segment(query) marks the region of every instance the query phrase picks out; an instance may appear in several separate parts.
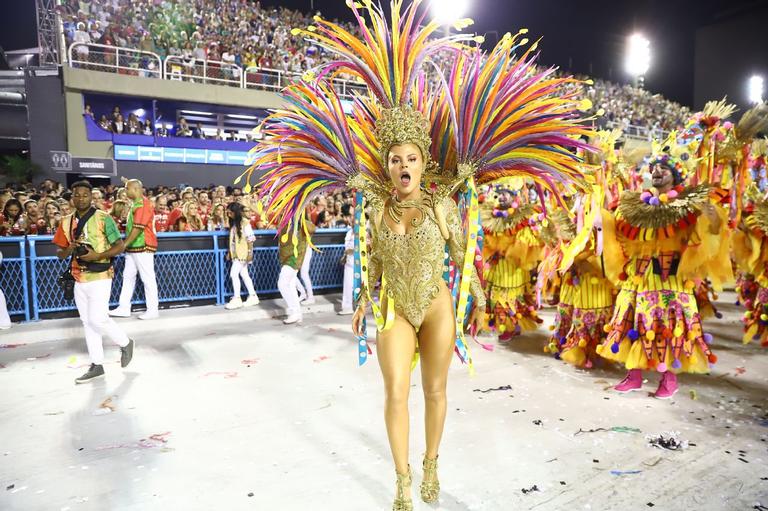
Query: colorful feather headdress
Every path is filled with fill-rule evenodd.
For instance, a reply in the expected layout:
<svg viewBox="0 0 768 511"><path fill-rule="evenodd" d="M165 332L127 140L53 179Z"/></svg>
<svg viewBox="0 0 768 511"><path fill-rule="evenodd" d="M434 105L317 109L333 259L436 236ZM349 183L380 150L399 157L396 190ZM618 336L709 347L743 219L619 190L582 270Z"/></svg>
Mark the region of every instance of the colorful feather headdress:
<svg viewBox="0 0 768 511"><path fill-rule="evenodd" d="M261 174L260 193L268 199L266 213L281 229L296 232L305 216L299 214L314 196L345 186L363 190L374 206L390 196L392 185L384 166L389 144L410 140L429 152L424 159L435 163L425 171L424 190L441 198L451 197L464 186L469 191L468 226L478 221L474 180L484 184L505 177L523 177L553 191L583 189L585 179L576 149L592 149L579 138L590 134L581 112L591 106L577 99L579 81L569 78L555 78L553 69L540 70L536 64L535 44L518 56L516 52L528 42L508 33L487 56L471 44L483 42L481 37L463 34L435 36L440 24L427 20L422 0L415 0L403 10L403 0L391 0L391 20L369 0L358 3L347 2L359 22L360 38L338 25L316 17L314 26L293 30L336 55L336 59L317 68L302 81L283 90L286 107L273 113L263 124L264 139L250 153L250 166L241 177L251 178L254 173ZM367 85L368 95L357 95L346 115L341 100L328 81L340 72L354 76ZM450 69L439 69L430 58L444 51L454 56ZM406 112L399 127L391 114L398 109ZM437 72L438 80L427 80L429 65ZM458 29L468 26L472 20L461 20L454 25ZM363 19L364 12L370 19L369 25ZM473 254L467 258L471 267Z"/></svg>

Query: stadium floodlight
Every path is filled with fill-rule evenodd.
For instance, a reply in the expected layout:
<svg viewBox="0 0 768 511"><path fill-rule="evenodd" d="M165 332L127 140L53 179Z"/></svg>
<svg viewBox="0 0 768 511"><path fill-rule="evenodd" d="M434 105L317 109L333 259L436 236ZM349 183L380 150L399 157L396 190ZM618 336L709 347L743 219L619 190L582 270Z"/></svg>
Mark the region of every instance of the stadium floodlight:
<svg viewBox="0 0 768 511"><path fill-rule="evenodd" d="M457 21L465 16L469 8L469 0L440 0L438 1L433 1L431 7L432 15L435 21L442 25L450 25Z"/></svg>
<svg viewBox="0 0 768 511"><path fill-rule="evenodd" d="M238 119L253 120L257 120L258 118L259 117L249 115L235 114L227 114L227 117Z"/></svg>
<svg viewBox="0 0 768 511"><path fill-rule="evenodd" d="M142 117L146 114L146 110L142 108L140 108L134 111L134 112L138 117Z"/></svg>
<svg viewBox="0 0 768 511"><path fill-rule="evenodd" d="M650 41L639 33L631 35L628 39L625 62L625 70L636 80L642 81L650 66L651 55L650 48Z"/></svg>
<svg viewBox="0 0 768 511"><path fill-rule="evenodd" d="M763 77L757 75L753 75L748 82L748 95L750 103L756 104L763 102L764 82Z"/></svg>

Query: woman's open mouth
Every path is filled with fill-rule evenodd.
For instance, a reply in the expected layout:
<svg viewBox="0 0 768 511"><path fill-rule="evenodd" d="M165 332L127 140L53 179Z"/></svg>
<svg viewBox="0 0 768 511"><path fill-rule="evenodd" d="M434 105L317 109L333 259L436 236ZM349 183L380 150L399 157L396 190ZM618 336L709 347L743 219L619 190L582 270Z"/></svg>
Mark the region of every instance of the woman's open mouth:
<svg viewBox="0 0 768 511"><path fill-rule="evenodd" d="M409 185L411 181L411 177L409 173L405 172L401 174L400 179L401 184L405 187L409 186Z"/></svg>

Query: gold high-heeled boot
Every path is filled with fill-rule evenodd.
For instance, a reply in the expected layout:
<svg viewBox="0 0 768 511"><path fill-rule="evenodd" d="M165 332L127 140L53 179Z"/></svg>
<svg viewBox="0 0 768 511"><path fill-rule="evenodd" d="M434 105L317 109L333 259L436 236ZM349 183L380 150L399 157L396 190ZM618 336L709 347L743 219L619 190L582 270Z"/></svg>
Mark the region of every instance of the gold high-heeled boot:
<svg viewBox="0 0 768 511"><path fill-rule="evenodd" d="M406 474L401 474L396 471L397 481L397 493L393 504L392 511L413 511L413 504L410 496L406 496L405 488L412 486L412 478L410 466L408 466L408 470Z"/></svg>
<svg viewBox="0 0 768 511"><path fill-rule="evenodd" d="M423 477L424 479L420 486L421 499L426 503L432 503L438 500L440 489L440 485L437 476L437 455L434 459L430 459L425 456L423 462Z"/></svg>

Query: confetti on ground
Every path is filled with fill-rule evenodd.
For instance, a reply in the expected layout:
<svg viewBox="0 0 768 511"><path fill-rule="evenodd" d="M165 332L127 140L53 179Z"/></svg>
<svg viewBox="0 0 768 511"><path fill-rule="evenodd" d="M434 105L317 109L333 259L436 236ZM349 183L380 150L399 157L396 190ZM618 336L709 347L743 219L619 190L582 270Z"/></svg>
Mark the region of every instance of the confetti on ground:
<svg viewBox="0 0 768 511"><path fill-rule="evenodd" d="M667 432L657 435L650 435L646 437L650 446L673 451L686 449L690 445L687 441L679 439L679 432Z"/></svg>
<svg viewBox="0 0 768 511"><path fill-rule="evenodd" d="M245 359L241 361L241 364L246 365L248 366L257 364L260 360L259 358L255 358L253 359Z"/></svg>
<svg viewBox="0 0 768 511"><path fill-rule="evenodd" d="M7 349L21 347L26 345L26 343L18 343L16 344L0 344L0 348L9 348Z"/></svg>
<svg viewBox="0 0 768 511"><path fill-rule="evenodd" d="M642 473L642 470L621 471L617 470L611 470L610 473L615 476L632 475L634 475Z"/></svg>
<svg viewBox="0 0 768 511"><path fill-rule="evenodd" d="M608 429L606 428L597 428L586 430L581 428L573 435L576 436L585 433L607 432L630 433L641 433L641 430L636 428L624 426L616 426Z"/></svg>
<svg viewBox="0 0 768 511"><path fill-rule="evenodd" d="M529 489L524 488L521 490L523 494L527 494L529 493L536 492L540 491L537 485L533 485L532 487L528 488Z"/></svg>
<svg viewBox="0 0 768 511"><path fill-rule="evenodd" d="M483 389L474 389L473 392L487 393L495 391L507 391L507 390L511 391L512 389L511 385L505 385L495 388L490 388L482 390Z"/></svg>
<svg viewBox="0 0 768 511"><path fill-rule="evenodd" d="M56 412L47 412L43 414L46 416L50 416L61 415L65 413L62 411L58 411Z"/></svg>
<svg viewBox="0 0 768 511"><path fill-rule="evenodd" d="M33 361L50 357L52 355L49 353L47 354L35 357L29 357L25 360L29 361Z"/></svg>
<svg viewBox="0 0 768 511"><path fill-rule="evenodd" d="M203 375L203 377L206 377L219 375L224 376L225 379L234 378L238 376L238 372L208 372Z"/></svg>
<svg viewBox="0 0 768 511"><path fill-rule="evenodd" d="M318 363L325 360L329 359L330 357L323 355L322 355L319 357L314 359L313 362Z"/></svg>
<svg viewBox="0 0 768 511"><path fill-rule="evenodd" d="M690 396L692 400L698 400L698 396L696 390L692 389L691 391L690 389Z"/></svg>
<svg viewBox="0 0 768 511"><path fill-rule="evenodd" d="M744 374L746 372L746 368L744 367L737 367L735 368L736 376Z"/></svg>
<svg viewBox="0 0 768 511"><path fill-rule="evenodd" d="M168 441L167 437L172 433L170 431L162 433L157 433L141 439L136 442L124 444L116 444L99 447L94 449L96 451L100 451L125 448L133 449L138 448L146 449L159 448L161 452L168 452L174 450L165 446Z"/></svg>
<svg viewBox="0 0 768 511"><path fill-rule="evenodd" d="M6 487L7 492L8 490L12 490L15 486L15 484L12 484Z"/></svg>

